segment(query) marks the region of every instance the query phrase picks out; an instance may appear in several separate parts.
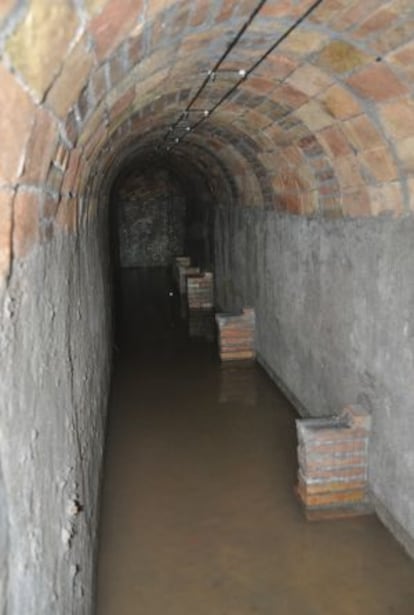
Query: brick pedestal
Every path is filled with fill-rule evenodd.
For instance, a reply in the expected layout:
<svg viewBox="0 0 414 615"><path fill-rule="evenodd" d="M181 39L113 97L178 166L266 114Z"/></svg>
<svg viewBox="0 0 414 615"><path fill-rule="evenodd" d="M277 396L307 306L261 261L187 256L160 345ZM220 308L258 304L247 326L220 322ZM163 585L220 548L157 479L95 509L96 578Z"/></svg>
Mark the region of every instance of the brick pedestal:
<svg viewBox="0 0 414 615"><path fill-rule="evenodd" d="M220 357L222 361L247 360L253 360L255 357L255 314L254 310L249 308L243 310L241 314L216 314L216 320L218 328L218 337Z"/></svg>
<svg viewBox="0 0 414 615"><path fill-rule="evenodd" d="M188 306L190 310L201 309L205 310L208 309L213 309L214 303L214 283L213 274L210 272L205 272L195 276L194 274L187 276L186 280L187 286L187 296Z"/></svg>
<svg viewBox="0 0 414 615"><path fill-rule="evenodd" d="M298 440L298 458L299 464L297 494L304 507L307 519L312 520L352 516L371 513L372 509L369 502L367 483L368 453L368 444L371 422L370 415L358 406L347 406L338 417L315 419L300 419L296 421Z"/></svg>

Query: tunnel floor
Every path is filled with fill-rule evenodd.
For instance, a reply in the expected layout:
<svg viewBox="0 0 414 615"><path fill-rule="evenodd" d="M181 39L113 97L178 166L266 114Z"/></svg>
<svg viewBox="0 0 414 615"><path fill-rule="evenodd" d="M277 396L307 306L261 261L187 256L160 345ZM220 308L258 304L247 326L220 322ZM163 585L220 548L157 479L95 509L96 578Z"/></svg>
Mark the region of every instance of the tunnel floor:
<svg viewBox="0 0 414 615"><path fill-rule="evenodd" d="M348 520L307 523L293 492L296 473L294 410L259 366L220 367L213 344L189 340L168 294L169 278L165 270L129 270L123 273L123 331L117 355L109 422L103 487L98 574L98 615L237 615L257 613L267 615L411 615L414 611L414 563L374 516Z"/></svg>

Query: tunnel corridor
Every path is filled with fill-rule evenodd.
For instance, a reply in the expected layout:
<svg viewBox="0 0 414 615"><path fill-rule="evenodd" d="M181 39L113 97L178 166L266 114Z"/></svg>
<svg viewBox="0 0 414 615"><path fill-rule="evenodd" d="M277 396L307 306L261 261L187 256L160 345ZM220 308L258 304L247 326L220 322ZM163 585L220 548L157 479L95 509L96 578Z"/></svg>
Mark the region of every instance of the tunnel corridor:
<svg viewBox="0 0 414 615"><path fill-rule="evenodd" d="M97 553L101 546L99 608L121 612L123 583L128 584L136 612L182 612L242 612L353 613L410 612L414 549L414 255L414 8L412 0L58 0L2 0L0 12L0 612L9 615L91 615L96 605ZM351 403L362 407L372 420L367 467L370 503L377 517L311 527L303 520L291 492L295 471L292 417L336 417ZM241 374L222 369L213 345L190 342L175 316L176 296L157 292L168 280L167 268L184 253L202 270L214 273L214 309L220 313L254 309L256 366ZM119 572L108 568L118 513L126 522L119 540L131 539L141 557L119 563ZM226 389L234 375L246 397L240 400ZM134 512L147 523L148 533L131 530ZM335 573L343 577L334 592L330 582ZM171 591L177 591L175 606L165 606ZM101 509L103 543L97 535ZM196 592L207 598L195 607ZM176 397L173 418L168 401ZM108 481L103 484L105 452Z"/></svg>
<svg viewBox="0 0 414 615"><path fill-rule="evenodd" d="M414 600L414 564L374 516L320 523L307 523L293 491L297 470L294 410L261 368L250 363L222 365L218 359L215 343L189 337L186 321L181 318L178 304L171 305L168 293L172 285L169 269L158 268L125 269L122 274L123 312L110 409L104 474L98 567L97 615L161 614L244 615L255 613L270 615L383 615L391 613L412 615Z"/></svg>

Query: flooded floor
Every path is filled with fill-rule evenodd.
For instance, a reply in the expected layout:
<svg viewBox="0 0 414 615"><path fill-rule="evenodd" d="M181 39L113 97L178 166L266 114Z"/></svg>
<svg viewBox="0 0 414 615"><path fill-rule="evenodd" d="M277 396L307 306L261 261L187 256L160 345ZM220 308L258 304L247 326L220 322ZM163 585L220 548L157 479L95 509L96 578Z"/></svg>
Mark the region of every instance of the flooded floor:
<svg viewBox="0 0 414 615"><path fill-rule="evenodd" d="M98 615L412 615L414 611L414 564L374 516L350 520L307 523L293 492L296 473L294 410L260 367L222 368L217 360L214 345L189 339L175 312L174 302L168 295L168 278L164 271L149 273L132 270L125 274L123 311L124 333L118 354L110 413L103 492L100 552L98 572Z"/></svg>

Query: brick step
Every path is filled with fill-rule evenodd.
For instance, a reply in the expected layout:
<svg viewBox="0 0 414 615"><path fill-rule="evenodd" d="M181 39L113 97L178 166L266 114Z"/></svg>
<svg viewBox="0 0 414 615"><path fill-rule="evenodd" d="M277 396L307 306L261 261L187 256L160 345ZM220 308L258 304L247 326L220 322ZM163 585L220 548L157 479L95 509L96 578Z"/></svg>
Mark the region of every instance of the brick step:
<svg viewBox="0 0 414 615"><path fill-rule="evenodd" d="M316 443L309 443L305 446L301 445L298 448L306 450L306 455L311 456L315 454L320 454L358 452L366 452L368 447L368 438L350 438L343 441L341 440L337 441L324 441Z"/></svg>
<svg viewBox="0 0 414 615"><path fill-rule="evenodd" d="M340 481L336 480L322 481L321 482L312 480L312 482L308 482L302 477L300 477L298 483L298 488L301 494L307 497L319 494L332 493L341 491L345 491L365 489L366 485L366 481L364 479L348 481Z"/></svg>
<svg viewBox="0 0 414 615"><path fill-rule="evenodd" d="M314 459L309 459L299 454L299 465L306 475L321 468L328 470L339 468L343 469L347 468L362 467L367 465L367 455L347 455L341 454L337 456L331 455L321 455Z"/></svg>
<svg viewBox="0 0 414 615"><path fill-rule="evenodd" d="M223 361L227 360L250 359L254 359L255 357L255 352L251 351L246 351L244 352L232 352L220 353L220 357Z"/></svg>
<svg viewBox="0 0 414 615"><path fill-rule="evenodd" d="M300 471L308 480L314 479L317 480L366 480L367 470L366 466L360 466L362 467L348 468L341 468L329 469L321 468L318 470L314 471L310 474L307 474L301 466Z"/></svg>
<svg viewBox="0 0 414 615"><path fill-rule="evenodd" d="M307 494L306 491L302 490L300 483L298 486L298 493L304 504L308 507L316 507L331 506L352 503L362 502L366 500L367 496L366 489L364 488L344 490L342 491L336 491L323 493Z"/></svg>

